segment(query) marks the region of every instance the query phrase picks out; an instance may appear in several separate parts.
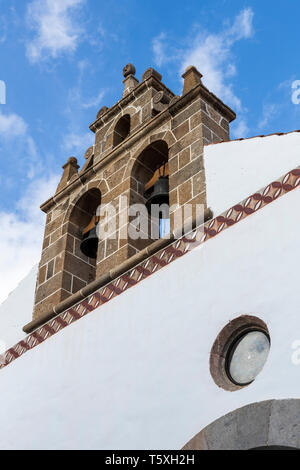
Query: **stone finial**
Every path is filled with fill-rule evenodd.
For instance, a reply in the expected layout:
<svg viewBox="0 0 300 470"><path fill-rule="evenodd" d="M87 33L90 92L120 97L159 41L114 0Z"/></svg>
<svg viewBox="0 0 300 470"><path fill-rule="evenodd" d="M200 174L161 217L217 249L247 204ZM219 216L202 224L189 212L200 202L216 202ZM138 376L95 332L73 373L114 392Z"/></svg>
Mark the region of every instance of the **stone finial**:
<svg viewBox="0 0 300 470"><path fill-rule="evenodd" d="M133 64L130 63L126 65L123 69L123 75L125 78L130 75L135 75L136 71L136 70Z"/></svg>
<svg viewBox="0 0 300 470"><path fill-rule="evenodd" d="M91 159L90 158L94 153L94 146L90 146L87 150L84 155L85 160Z"/></svg>
<svg viewBox="0 0 300 470"><path fill-rule="evenodd" d="M202 74L199 72L195 66L188 66L182 77L184 79L184 83L183 94L184 95L197 85L201 83Z"/></svg>
<svg viewBox="0 0 300 470"><path fill-rule="evenodd" d="M134 75L135 75L136 71L134 66L133 65L129 63L123 69L124 81L123 79L124 87L123 97L127 95L137 86L139 82Z"/></svg>
<svg viewBox="0 0 300 470"><path fill-rule="evenodd" d="M154 77L158 80L161 81L162 79L162 75L154 69L150 67L151 68L146 69L142 76L142 80L144 81L152 77Z"/></svg>
<svg viewBox="0 0 300 470"><path fill-rule="evenodd" d="M97 114L97 119L99 119L102 115L106 113L106 112L109 108L106 106L102 106L104 107L101 107Z"/></svg>
<svg viewBox="0 0 300 470"><path fill-rule="evenodd" d="M61 179L56 191L56 193L63 189L70 181L74 176L78 175L78 169L80 168L75 157L70 157L64 166L62 167L64 171Z"/></svg>
<svg viewBox="0 0 300 470"><path fill-rule="evenodd" d="M79 174L81 175L89 168L93 165L94 161L94 146L90 146L85 153L84 157L86 161L85 162L85 163L81 169L80 173Z"/></svg>

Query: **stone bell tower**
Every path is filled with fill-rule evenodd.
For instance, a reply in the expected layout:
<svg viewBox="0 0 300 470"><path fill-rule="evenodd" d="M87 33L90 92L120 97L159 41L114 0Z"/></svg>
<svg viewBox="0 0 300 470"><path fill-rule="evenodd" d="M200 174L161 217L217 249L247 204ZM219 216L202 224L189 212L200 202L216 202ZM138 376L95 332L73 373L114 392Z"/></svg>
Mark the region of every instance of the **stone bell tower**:
<svg viewBox="0 0 300 470"><path fill-rule="evenodd" d="M128 208L135 204L147 205L147 199L155 187L155 183L162 178L168 191L170 224L169 230L172 235L183 225L182 210L184 206L202 205L207 218L205 175L203 163L203 149L206 144L229 140L229 124L236 114L202 84L200 72L193 66L187 68L183 76L184 82L182 96L176 96L162 81L162 76L151 67L145 71L140 82L135 76L135 67L129 63L124 69L124 89L122 98L110 108L102 107L90 127L95 136L95 144L86 151L84 166L80 169L75 157L70 157L63 167L63 173L55 195L40 207L47 215L42 253L38 275L32 324L24 328L28 332L48 318L75 304L89 293L99 278L108 283L117 274L120 267L134 262L142 251L144 257L150 250L155 251L158 242L152 235L136 238L131 235L129 229L133 219ZM83 239L90 236L94 226L103 229L105 224L114 228L103 233L96 241L96 257L86 256L81 249ZM107 210L106 219L99 217L99 207L103 211Z"/></svg>

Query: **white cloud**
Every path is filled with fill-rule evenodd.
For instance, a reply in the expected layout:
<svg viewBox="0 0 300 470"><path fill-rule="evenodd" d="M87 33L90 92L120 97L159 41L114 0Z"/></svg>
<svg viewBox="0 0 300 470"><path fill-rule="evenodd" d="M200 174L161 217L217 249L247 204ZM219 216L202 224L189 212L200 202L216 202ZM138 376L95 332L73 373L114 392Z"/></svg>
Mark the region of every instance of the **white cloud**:
<svg viewBox="0 0 300 470"><path fill-rule="evenodd" d="M23 118L15 114L8 114L6 115L0 112L0 134L2 138L9 139L18 136L22 136L26 134L27 130L27 125Z"/></svg>
<svg viewBox="0 0 300 470"><path fill-rule="evenodd" d="M258 128L261 129L265 128L276 115L278 110L278 106L275 104L266 104L263 106L263 110L261 119L258 124Z"/></svg>
<svg viewBox="0 0 300 470"><path fill-rule="evenodd" d="M241 119L237 121L237 123L232 126L231 135L232 133L233 138L238 139L247 137L249 130L247 123L245 119Z"/></svg>
<svg viewBox="0 0 300 470"><path fill-rule="evenodd" d="M242 111L242 105L240 99L235 95L232 84L226 80L236 74L236 68L232 54L232 49L233 44L240 40L249 38L253 33L252 20L253 22L253 12L249 7L240 13L235 19L233 25L224 30L218 34L199 34L194 41L191 47L186 51L182 66L183 71L188 65L194 65L200 70L203 75L203 83L213 92L227 103L238 111Z"/></svg>
<svg viewBox="0 0 300 470"><path fill-rule="evenodd" d="M39 261L45 221L44 215L39 208L40 204L49 198L54 192L58 183L59 177L52 175L47 179L41 179L33 181L30 185L22 198L17 204L15 212L0 212L1 227L0 238L0 270L1 274L0 295L0 304L7 296L27 274L34 264Z"/></svg>
<svg viewBox="0 0 300 470"><path fill-rule="evenodd" d="M82 134L77 134L73 132L71 132L65 136L62 148L69 153L80 155L84 154L88 148L94 144L94 135L90 132Z"/></svg>
<svg viewBox="0 0 300 470"><path fill-rule="evenodd" d="M69 105L68 110L71 115L74 113L74 106L78 106L84 109L95 108L99 107L102 102L104 96L106 92L104 89L100 90L96 96L90 98L86 98L81 95L83 95L82 90L84 83L84 79L86 71L92 66L87 60L82 60L77 63L79 71L77 83L74 87L69 90Z"/></svg>
<svg viewBox="0 0 300 470"><path fill-rule="evenodd" d="M13 113L9 114L5 114L0 111L0 133L2 152L12 151L12 140L14 144L14 153L12 157L17 159L19 154L22 154L22 161L23 165L19 162L16 168L17 172L19 170L31 180L42 170L43 165L34 140L30 134L28 126L24 119L20 116Z"/></svg>
<svg viewBox="0 0 300 470"><path fill-rule="evenodd" d="M75 10L83 4L86 0L34 0L28 5L27 12L27 21L30 27L34 32L34 37L31 41L27 43L27 56L31 62L36 62L42 58L48 57L55 58L61 53L74 52L76 49L83 31L74 17Z"/></svg>
<svg viewBox="0 0 300 470"><path fill-rule="evenodd" d="M158 36L153 39L152 44L152 48L154 55L154 60L158 67L162 65L168 61L168 58L165 52L164 41L165 43L166 38L166 34L162 32Z"/></svg>
<svg viewBox="0 0 300 470"><path fill-rule="evenodd" d="M250 38L253 34L253 12L251 8L246 8L237 15L232 24L227 26L224 30L219 33L214 34L200 31L193 34L193 38L185 39L190 45L174 52L174 47L167 40L166 34L162 33L153 40L152 45L155 60L156 64L160 66L172 60L181 62L181 72L183 72L187 66L192 65L196 66L203 75L203 83L214 93L237 111L242 111L242 104L240 98L233 92L233 85L228 80L236 74L236 67L232 51L232 47L237 41Z"/></svg>
<svg viewBox="0 0 300 470"><path fill-rule="evenodd" d="M233 25L227 32L230 37L231 34L233 41L250 38L253 34L253 21L254 13L251 8L247 8L242 10L240 14L235 18Z"/></svg>
<svg viewBox="0 0 300 470"><path fill-rule="evenodd" d="M83 101L81 102L81 106L86 109L95 107L99 107L102 102L103 98L105 94L105 91L100 91L98 95L90 99L85 102Z"/></svg>

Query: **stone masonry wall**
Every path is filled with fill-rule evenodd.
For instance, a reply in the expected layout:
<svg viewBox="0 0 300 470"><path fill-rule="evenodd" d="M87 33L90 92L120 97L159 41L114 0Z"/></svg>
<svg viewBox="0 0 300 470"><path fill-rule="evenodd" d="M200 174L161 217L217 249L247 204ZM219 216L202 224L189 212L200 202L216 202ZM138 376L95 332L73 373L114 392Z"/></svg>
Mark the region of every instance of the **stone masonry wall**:
<svg viewBox="0 0 300 470"><path fill-rule="evenodd" d="M138 83L133 75L126 76L124 81L131 79L134 86L133 90L125 95L112 109L102 108L91 128L95 134L95 146L89 149L85 155L86 163L79 174L76 159L70 158L64 167L64 172L55 196L45 203L42 208L47 214L43 248L37 283L34 314L35 318L76 292L94 279L113 269L145 246L130 242L128 235L128 207L124 201L139 202L139 182L132 174L134 164L142 152L152 143L164 141L168 147L169 172L171 219L171 231L182 225L179 215L180 208L188 204L202 204L206 207L205 177L203 162L203 146L210 143L229 140L229 122L235 117L234 113L204 87L201 82L201 74L194 68L189 68L184 75L184 93L182 97L176 97L162 84L160 74L150 68L144 73L142 82ZM76 223L72 217L82 197L89 191L97 190L101 195L101 207L105 208L109 204L113 204L117 212L106 223L116 222L116 230L99 242L97 261L86 258L80 251L80 212ZM115 127L120 118L126 114L130 114L130 132L128 137L114 148L113 143L113 135ZM83 217L82 222L83 227L87 218Z"/></svg>

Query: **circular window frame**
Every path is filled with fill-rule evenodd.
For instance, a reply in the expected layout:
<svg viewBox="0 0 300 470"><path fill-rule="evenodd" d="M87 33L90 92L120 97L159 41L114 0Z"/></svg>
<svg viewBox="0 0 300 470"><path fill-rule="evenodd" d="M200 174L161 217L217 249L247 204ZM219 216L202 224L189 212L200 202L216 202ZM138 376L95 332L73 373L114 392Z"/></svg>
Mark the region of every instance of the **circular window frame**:
<svg viewBox="0 0 300 470"><path fill-rule="evenodd" d="M216 339L213 345L210 356L210 372L213 379L217 386L227 391L235 391L240 390L252 384L255 379L247 384L239 384L234 381L231 376L229 370L230 359L240 340L248 333L254 331L258 331L264 333L267 337L271 347L271 341L269 332L266 324L258 317L247 315L243 315L229 322L222 330Z"/></svg>

